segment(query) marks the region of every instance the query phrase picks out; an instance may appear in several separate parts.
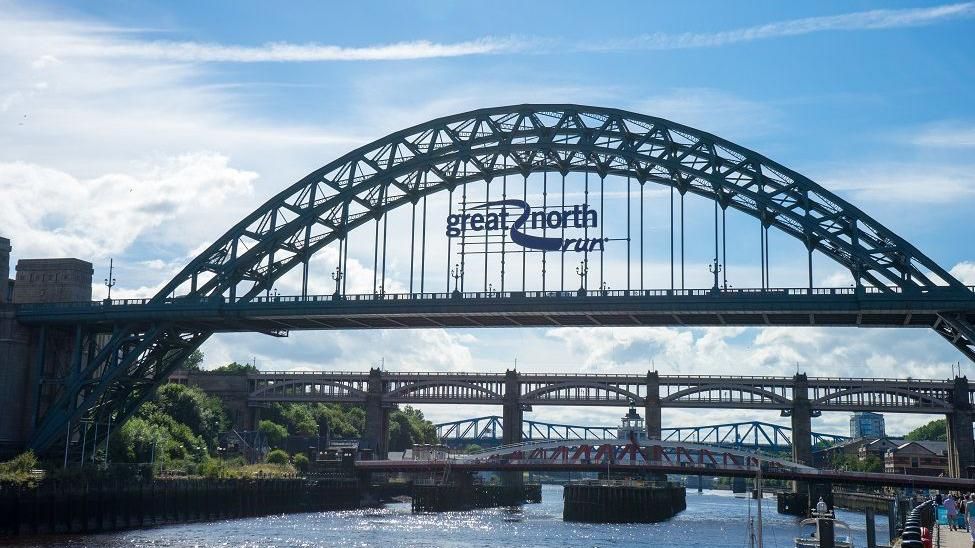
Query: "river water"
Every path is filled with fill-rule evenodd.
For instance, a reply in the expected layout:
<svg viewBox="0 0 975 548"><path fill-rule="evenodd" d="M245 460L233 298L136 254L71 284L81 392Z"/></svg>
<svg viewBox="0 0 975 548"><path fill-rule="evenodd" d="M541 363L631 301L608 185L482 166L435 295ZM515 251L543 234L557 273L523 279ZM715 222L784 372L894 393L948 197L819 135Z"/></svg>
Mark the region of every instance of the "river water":
<svg viewBox="0 0 975 548"><path fill-rule="evenodd" d="M228 547L239 548L262 547L460 547L467 548L505 546L576 548L640 546L663 548L676 547L746 547L749 506L754 517L755 503L723 491L704 491L702 495L689 488L687 495L687 509L667 522L652 524L609 525L562 522L562 487L545 484L542 503L526 505L520 510L496 509L417 515L412 514L409 503L388 504L383 509L286 515L170 526L102 535L18 539L17 546L56 547ZM776 514L774 498L762 501L765 547L791 547L798 532L798 518ZM865 514L839 511L837 517L851 525L856 547L865 546ZM877 516L877 540L884 544L888 538L886 517Z"/></svg>

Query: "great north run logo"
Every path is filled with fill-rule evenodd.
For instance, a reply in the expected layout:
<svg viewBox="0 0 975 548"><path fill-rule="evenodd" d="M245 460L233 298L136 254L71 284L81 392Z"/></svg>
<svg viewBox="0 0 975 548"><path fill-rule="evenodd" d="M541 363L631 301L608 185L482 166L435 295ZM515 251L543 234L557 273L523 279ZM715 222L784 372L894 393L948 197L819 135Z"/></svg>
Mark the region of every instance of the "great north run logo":
<svg viewBox="0 0 975 548"><path fill-rule="evenodd" d="M526 230L543 231L550 230L598 228L600 222L598 213L586 204L548 211L532 211L532 207L523 200L508 199L489 202L468 208L462 213L448 215L446 225L446 236L450 238L461 237L470 232L508 232L512 242L525 248L543 251L580 252L604 251L604 245L610 238L564 237L551 237L546 235L526 234ZM488 210L492 208L500 208L500 212L490 211L481 212L475 210Z"/></svg>

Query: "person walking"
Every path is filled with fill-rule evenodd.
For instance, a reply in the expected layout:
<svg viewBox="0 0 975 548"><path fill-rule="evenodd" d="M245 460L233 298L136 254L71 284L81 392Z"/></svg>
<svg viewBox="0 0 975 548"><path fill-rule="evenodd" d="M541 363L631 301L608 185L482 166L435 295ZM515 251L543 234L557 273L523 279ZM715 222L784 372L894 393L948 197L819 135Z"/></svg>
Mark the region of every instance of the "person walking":
<svg viewBox="0 0 975 548"><path fill-rule="evenodd" d="M958 505L953 495L949 493L947 497L943 500L943 505L946 511L949 528L953 531L957 530Z"/></svg>
<svg viewBox="0 0 975 548"><path fill-rule="evenodd" d="M972 540L972 547L975 548L975 494L970 494L966 506L965 514L969 532Z"/></svg>

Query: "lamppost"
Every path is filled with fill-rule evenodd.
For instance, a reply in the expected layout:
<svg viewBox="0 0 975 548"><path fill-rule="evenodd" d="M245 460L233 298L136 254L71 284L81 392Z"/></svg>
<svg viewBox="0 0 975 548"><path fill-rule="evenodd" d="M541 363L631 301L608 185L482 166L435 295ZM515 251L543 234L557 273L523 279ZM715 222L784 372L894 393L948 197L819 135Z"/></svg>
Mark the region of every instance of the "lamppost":
<svg viewBox="0 0 975 548"><path fill-rule="evenodd" d="M116 285L116 280L113 275L114 270L113 265L113 260L114 259L110 258L110 268L108 276L104 281L104 285L108 288L108 294L106 300L111 301L111 292L112 288Z"/></svg>
<svg viewBox="0 0 975 548"><path fill-rule="evenodd" d="M580 287L577 292L578 296L586 296L585 279L588 273L588 267L586 261L581 261L579 265L575 270L577 274L580 278Z"/></svg>
<svg viewBox="0 0 975 548"><path fill-rule="evenodd" d="M608 291L611 289L609 285L604 281L605 282L602 282L600 287L601 293L604 297L608 295Z"/></svg>
<svg viewBox="0 0 975 548"><path fill-rule="evenodd" d="M464 271L459 265L455 263L455 267L451 273L451 277L454 279L455 285L452 295L453 298L460 298L461 294L458 288L459 280L463 275Z"/></svg>
<svg viewBox="0 0 975 548"><path fill-rule="evenodd" d="M719 274L723 269L721 264L719 264L717 256L716 256L712 264L708 265L708 270L712 273L714 278L714 282L712 292L716 294L720 291L719 284Z"/></svg>
<svg viewBox="0 0 975 548"><path fill-rule="evenodd" d="M331 274L331 278L335 281L335 291L333 294L333 299L336 300L340 299L341 289L341 281L343 278L341 267L337 265L335 272Z"/></svg>

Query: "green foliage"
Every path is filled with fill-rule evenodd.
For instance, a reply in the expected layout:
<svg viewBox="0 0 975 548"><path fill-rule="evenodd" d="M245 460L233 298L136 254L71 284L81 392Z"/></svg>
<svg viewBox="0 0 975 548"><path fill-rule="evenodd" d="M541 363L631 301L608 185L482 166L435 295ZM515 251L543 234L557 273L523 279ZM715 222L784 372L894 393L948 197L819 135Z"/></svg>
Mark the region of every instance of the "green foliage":
<svg viewBox="0 0 975 548"><path fill-rule="evenodd" d="M218 398L209 396L197 387L190 387L179 384L172 383L162 386L157 392L157 404L161 412L168 415L177 422L184 424L194 433L203 438L210 449L215 447L219 433L225 429L229 422L221 402Z"/></svg>
<svg viewBox="0 0 975 548"><path fill-rule="evenodd" d="M280 447L283 442L288 436L288 432L286 428L270 420L261 420L259 424L258 429L265 437L269 446L273 448Z"/></svg>
<svg viewBox="0 0 975 548"><path fill-rule="evenodd" d="M482 450L482 446L481 446L477 444L469 444L462 449L463 452L467 454L471 454Z"/></svg>
<svg viewBox="0 0 975 548"><path fill-rule="evenodd" d="M6 462L0 463L0 482L27 483L32 480L31 471L38 467L38 461L32 451L27 451Z"/></svg>
<svg viewBox="0 0 975 548"><path fill-rule="evenodd" d="M327 424L331 436L337 438L358 438L364 430L365 422L365 415L364 410L358 407L345 407L335 404L316 404L310 406L310 410L317 421Z"/></svg>
<svg viewBox="0 0 975 548"><path fill-rule="evenodd" d="M945 419L937 419L919 427L906 434L905 439L909 441L947 441L947 427Z"/></svg>
<svg viewBox="0 0 975 548"><path fill-rule="evenodd" d="M229 375L245 375L249 373L255 373L260 372L256 366L249 364L240 364L235 361L229 364L210 370L204 370L203 372L208 374Z"/></svg>
<svg viewBox="0 0 975 548"><path fill-rule="evenodd" d="M274 421L284 425L290 435L313 436L318 435L318 424L315 416L310 406L299 404L274 404L271 409L268 415Z"/></svg>
<svg viewBox="0 0 975 548"><path fill-rule="evenodd" d="M229 422L222 404L218 398L209 396L197 388L176 384L166 384L158 390L156 401L144 403L133 417L120 427L114 429L109 443L109 460L114 463L140 463L157 462L169 467L175 462L189 461L195 463L203 461L216 445L219 433L224 430Z"/></svg>
<svg viewBox="0 0 975 548"><path fill-rule="evenodd" d="M308 471L310 462L307 456L303 453L296 453L293 458L293 463L296 469L303 473Z"/></svg>
<svg viewBox="0 0 975 548"><path fill-rule="evenodd" d="M279 449L274 449L268 453L266 460L267 464L288 465L290 460L288 454L286 451Z"/></svg>
<svg viewBox="0 0 975 548"><path fill-rule="evenodd" d="M199 350L194 350L185 360L181 368L192 371L201 371L204 358L204 354Z"/></svg>
<svg viewBox="0 0 975 548"><path fill-rule="evenodd" d="M856 455L838 454L834 455L831 461L832 468L836 470L840 470L860 472L884 472L884 464L882 460L874 455L868 456L862 460Z"/></svg>
<svg viewBox="0 0 975 548"><path fill-rule="evenodd" d="M402 451L416 444L433 444L438 443L435 426L430 422L424 419L422 412L407 405L403 410L397 410L390 413L389 446L389 451Z"/></svg>

